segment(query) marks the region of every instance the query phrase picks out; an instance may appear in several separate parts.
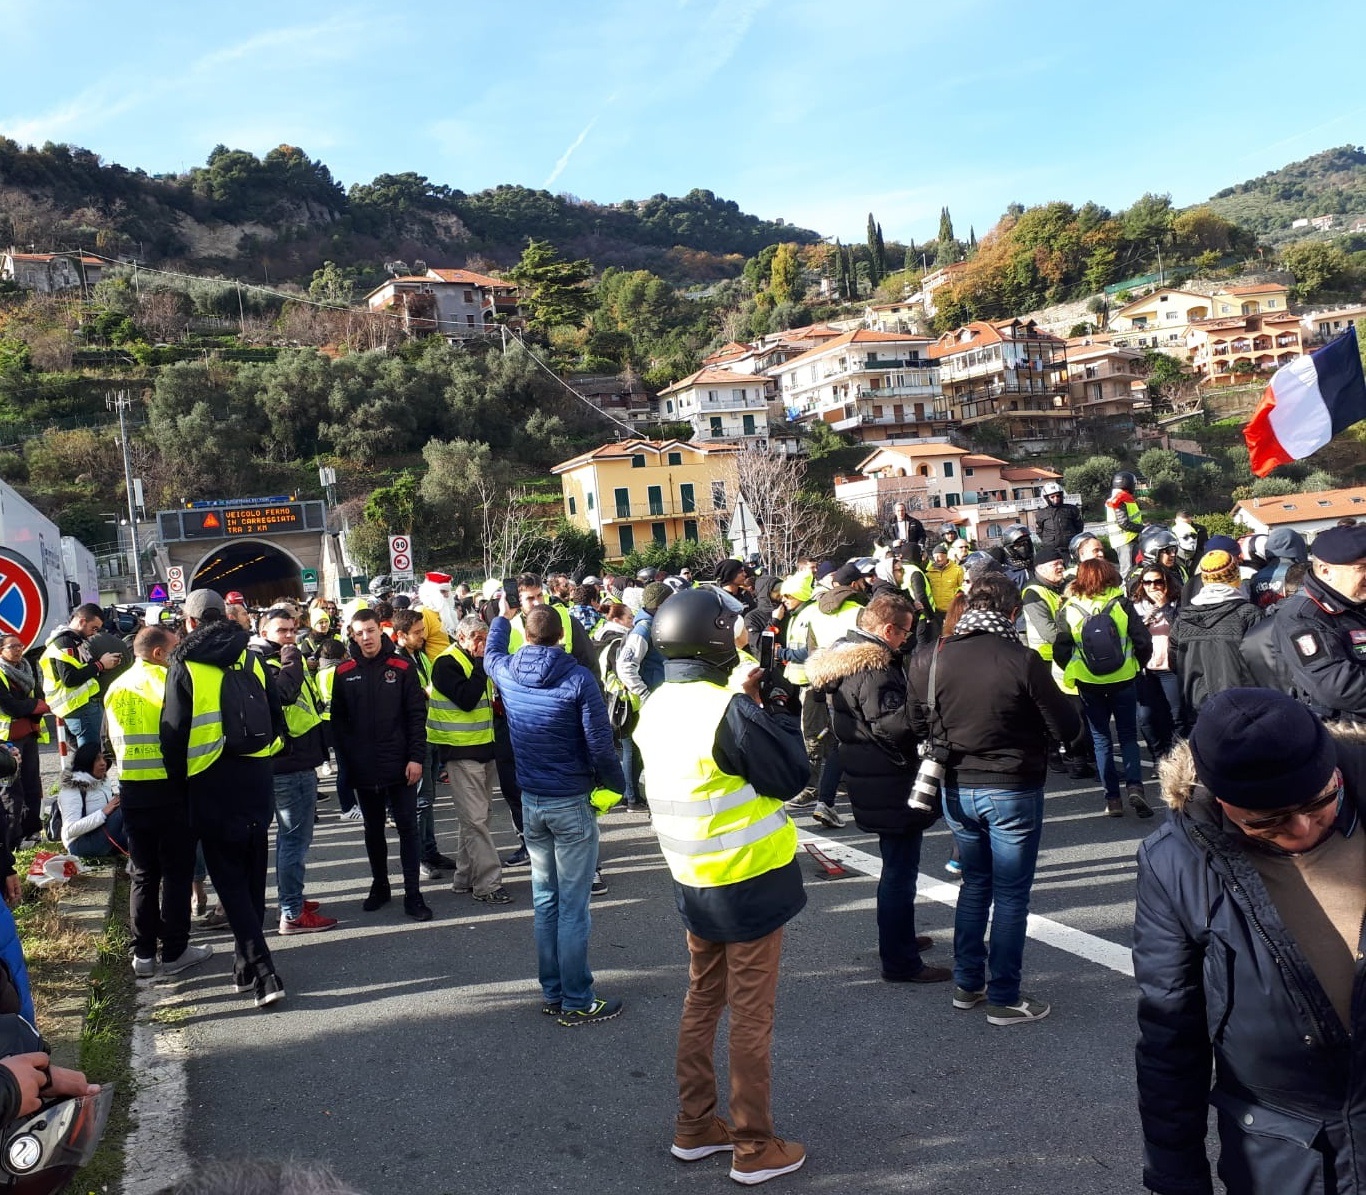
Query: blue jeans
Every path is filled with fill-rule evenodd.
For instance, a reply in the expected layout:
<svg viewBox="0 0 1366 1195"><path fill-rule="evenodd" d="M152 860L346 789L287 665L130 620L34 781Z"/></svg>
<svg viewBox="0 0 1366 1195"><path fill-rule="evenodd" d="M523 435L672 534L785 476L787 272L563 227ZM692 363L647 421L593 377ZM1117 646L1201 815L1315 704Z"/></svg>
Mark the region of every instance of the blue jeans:
<svg viewBox="0 0 1366 1195"><path fill-rule="evenodd" d="M882 868L877 890L877 918L881 967L884 977L895 980L907 980L923 970L924 964L916 944L915 900L923 833L918 831L910 834L879 833L879 848L882 860Z"/></svg>
<svg viewBox="0 0 1366 1195"><path fill-rule="evenodd" d="M956 908L954 938L954 976L957 987L973 992L985 989L990 1004L1005 1005L1018 1003L1030 897L1042 831L1044 802L1042 789L1008 790L944 785L944 814L958 847L962 870L962 884ZM990 949L985 945L989 914L991 919Z"/></svg>
<svg viewBox="0 0 1366 1195"><path fill-rule="evenodd" d="M1171 750L1178 735L1184 736L1184 723L1181 716L1182 698L1179 677L1170 670L1145 671L1137 677L1137 722L1155 762Z"/></svg>
<svg viewBox="0 0 1366 1195"><path fill-rule="evenodd" d="M598 828L587 794L571 797L542 797L524 790L522 796L525 843L530 855L535 936L539 978L546 1002L561 1002L566 1011L587 1009L594 999L592 974L588 964L587 950L591 921L589 909L592 882L598 855Z"/></svg>
<svg viewBox="0 0 1366 1195"><path fill-rule="evenodd" d="M1079 681L1077 685L1092 738L1095 763L1102 780L1107 800L1120 798L1118 775L1114 760L1110 727L1112 717L1120 744L1127 785L1142 785L1142 771L1137 722L1137 689L1134 680L1116 683L1094 684Z"/></svg>
<svg viewBox="0 0 1366 1195"><path fill-rule="evenodd" d="M638 753L632 738L627 735L620 739L620 754L625 780L625 791L623 795L626 804L633 805L641 799L638 793L635 774L635 757Z"/></svg>
<svg viewBox="0 0 1366 1195"><path fill-rule="evenodd" d="M70 712L63 718L68 738L77 750L88 741L100 742L103 720L103 705L97 700L93 700Z"/></svg>
<svg viewBox="0 0 1366 1195"><path fill-rule="evenodd" d="M104 824L73 839L66 849L69 854L81 857L99 858L127 852L127 843L123 820L124 816L122 808L116 808L106 819Z"/></svg>
<svg viewBox="0 0 1366 1195"><path fill-rule="evenodd" d="M317 776L311 769L292 773L278 774L273 777L277 832L276 849L276 869L278 900L282 917L292 920L297 919L303 911L306 854L312 842L317 793Z"/></svg>

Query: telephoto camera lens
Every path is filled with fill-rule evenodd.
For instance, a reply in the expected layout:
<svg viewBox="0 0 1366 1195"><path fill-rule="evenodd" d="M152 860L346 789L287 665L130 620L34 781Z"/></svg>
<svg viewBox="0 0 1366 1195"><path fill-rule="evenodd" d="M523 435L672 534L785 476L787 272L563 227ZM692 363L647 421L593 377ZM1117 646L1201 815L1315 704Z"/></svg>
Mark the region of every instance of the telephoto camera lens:
<svg viewBox="0 0 1366 1195"><path fill-rule="evenodd" d="M940 786L946 775L946 770L944 764L931 758L923 758L916 774L908 804L911 809L926 813L937 813L936 802L939 796Z"/></svg>

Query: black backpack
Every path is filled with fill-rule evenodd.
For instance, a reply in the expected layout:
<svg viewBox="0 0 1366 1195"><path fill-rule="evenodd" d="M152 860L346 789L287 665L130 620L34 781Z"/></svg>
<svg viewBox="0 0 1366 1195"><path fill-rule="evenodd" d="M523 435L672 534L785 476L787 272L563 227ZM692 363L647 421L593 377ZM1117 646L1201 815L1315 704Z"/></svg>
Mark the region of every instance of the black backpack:
<svg viewBox="0 0 1366 1195"><path fill-rule="evenodd" d="M220 697L220 706L226 753L240 756L255 755L269 747L275 737L266 690L252 667L244 667L240 662L224 671Z"/></svg>
<svg viewBox="0 0 1366 1195"><path fill-rule="evenodd" d="M1111 613L1121 599L1116 596L1097 612L1087 617L1080 628L1079 649L1083 661L1090 672L1097 677L1105 676L1119 671L1127 661L1123 637Z"/></svg>

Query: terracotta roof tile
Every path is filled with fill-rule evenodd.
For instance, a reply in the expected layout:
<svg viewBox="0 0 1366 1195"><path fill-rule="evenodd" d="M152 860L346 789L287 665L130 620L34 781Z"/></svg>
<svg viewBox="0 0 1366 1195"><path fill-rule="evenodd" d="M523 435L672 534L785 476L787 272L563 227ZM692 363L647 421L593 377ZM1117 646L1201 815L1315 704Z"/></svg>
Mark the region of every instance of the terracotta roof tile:
<svg viewBox="0 0 1366 1195"><path fill-rule="evenodd" d="M740 445L727 442L696 442L677 440L666 440L658 441L641 438L633 438L607 444L553 466L550 471L554 474L562 473L595 460L623 459L643 453L661 456L667 451L685 450L702 453L703 455L732 453L740 451Z"/></svg>
<svg viewBox="0 0 1366 1195"><path fill-rule="evenodd" d="M1352 488L1238 501L1236 505L1261 522L1270 526L1300 522L1312 519L1327 519L1351 516L1366 518L1366 485Z"/></svg>
<svg viewBox="0 0 1366 1195"><path fill-rule="evenodd" d="M515 284L505 280L463 269L432 269L428 270L427 280L438 280L453 284L471 285L488 289L501 289L508 290L515 289Z"/></svg>

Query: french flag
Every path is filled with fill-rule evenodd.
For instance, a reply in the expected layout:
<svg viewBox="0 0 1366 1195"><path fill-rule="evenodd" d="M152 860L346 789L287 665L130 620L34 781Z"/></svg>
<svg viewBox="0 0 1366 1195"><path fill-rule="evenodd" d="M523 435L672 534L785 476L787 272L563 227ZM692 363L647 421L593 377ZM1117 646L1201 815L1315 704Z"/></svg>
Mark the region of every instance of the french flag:
<svg viewBox="0 0 1366 1195"><path fill-rule="evenodd" d="M1366 417L1366 386L1355 325L1313 354L1297 358L1275 372L1244 431L1252 472L1259 477L1265 476L1276 467L1311 455L1348 427Z"/></svg>

